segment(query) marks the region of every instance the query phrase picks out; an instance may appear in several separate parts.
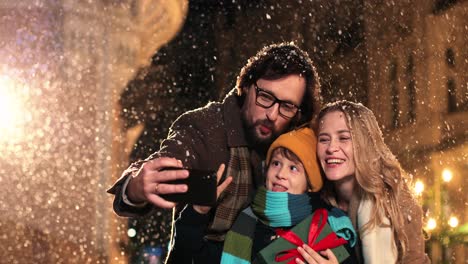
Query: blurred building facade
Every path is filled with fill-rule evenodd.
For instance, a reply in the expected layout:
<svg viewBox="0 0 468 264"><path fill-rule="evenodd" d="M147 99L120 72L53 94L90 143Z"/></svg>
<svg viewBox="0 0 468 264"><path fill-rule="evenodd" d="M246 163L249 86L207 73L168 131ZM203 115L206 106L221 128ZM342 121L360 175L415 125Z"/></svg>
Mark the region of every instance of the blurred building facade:
<svg viewBox="0 0 468 264"><path fill-rule="evenodd" d="M404 166L415 178L424 181L426 188L421 197L426 214L425 221L434 217L438 226L430 232L431 238L428 242L428 249L433 263L463 263L468 253L466 226L468 221L467 198L468 179L464 175L468 167L468 75L465 70L468 66L468 19L466 15L468 8L468 1L436 1L402 2L391 6L375 1L365 1L365 13L368 79L368 105L376 114L384 129L387 142ZM444 184L442 176L444 169L453 173L453 180ZM458 217L459 227L450 227L447 222L451 216ZM465 234L461 229L461 225L465 226Z"/></svg>

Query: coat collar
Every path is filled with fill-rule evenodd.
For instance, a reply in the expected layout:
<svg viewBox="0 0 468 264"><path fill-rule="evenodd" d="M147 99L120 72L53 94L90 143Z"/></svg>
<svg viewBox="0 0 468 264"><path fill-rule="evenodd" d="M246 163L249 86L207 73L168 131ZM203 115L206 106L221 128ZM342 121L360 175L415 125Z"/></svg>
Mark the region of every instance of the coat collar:
<svg viewBox="0 0 468 264"><path fill-rule="evenodd" d="M241 108L243 103L240 97L236 93L236 89L234 88L228 93L224 99L223 104L223 115L224 123L226 128L226 132L228 147L244 147L248 146L246 135L242 119L242 115Z"/></svg>

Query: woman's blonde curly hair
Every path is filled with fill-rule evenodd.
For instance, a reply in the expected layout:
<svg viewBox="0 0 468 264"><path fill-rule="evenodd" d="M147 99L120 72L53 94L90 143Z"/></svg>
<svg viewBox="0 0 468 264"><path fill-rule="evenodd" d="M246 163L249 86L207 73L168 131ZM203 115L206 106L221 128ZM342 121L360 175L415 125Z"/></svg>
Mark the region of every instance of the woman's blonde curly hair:
<svg viewBox="0 0 468 264"><path fill-rule="evenodd" d="M360 231L361 234L376 226L389 226L384 221L384 217L389 218L398 252L398 260L402 259L408 245L408 240L407 235L404 230L404 218L403 213L399 204L400 196L405 195L412 195L408 186L409 176L402 168L399 162L385 143L377 121L372 111L361 104L343 100L328 104L320 111L318 118L319 122L328 113L338 111L344 114L351 133L355 166L355 178L357 183L354 188L360 199L370 199L373 203L373 207L370 220ZM324 192L325 198L333 203L336 203L336 196L329 182Z"/></svg>

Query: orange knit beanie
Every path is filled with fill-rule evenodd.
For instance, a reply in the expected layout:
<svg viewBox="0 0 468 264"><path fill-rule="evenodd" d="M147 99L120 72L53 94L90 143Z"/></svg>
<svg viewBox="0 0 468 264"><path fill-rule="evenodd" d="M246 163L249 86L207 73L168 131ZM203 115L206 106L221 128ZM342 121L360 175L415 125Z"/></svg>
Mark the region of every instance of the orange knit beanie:
<svg viewBox="0 0 468 264"><path fill-rule="evenodd" d="M305 127L299 129L284 133L272 143L267 153L266 163L269 164L273 150L279 147L283 147L290 150L292 152L300 159L307 174L312 192L317 192L322 188L323 184L318 162L317 163L316 150L317 140L315 134L312 129Z"/></svg>

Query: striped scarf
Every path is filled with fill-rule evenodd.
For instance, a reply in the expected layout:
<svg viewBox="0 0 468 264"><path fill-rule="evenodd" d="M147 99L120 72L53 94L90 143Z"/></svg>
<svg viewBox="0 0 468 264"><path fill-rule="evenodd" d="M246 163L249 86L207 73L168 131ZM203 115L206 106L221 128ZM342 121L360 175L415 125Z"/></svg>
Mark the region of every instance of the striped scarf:
<svg viewBox="0 0 468 264"><path fill-rule="evenodd" d="M307 194L292 194L285 192L275 192L269 191L264 187L260 187L256 195L251 208L260 221L266 225L273 227L289 227L295 225L311 214L312 208L310 201L310 196Z"/></svg>
<svg viewBox="0 0 468 264"><path fill-rule="evenodd" d="M298 224L312 214L313 209L310 194L306 194L296 195L285 192L272 192L261 186L257 192L251 207L246 208L239 216L234 223L230 231L227 233L222 254L221 263L226 264L236 263L239 264L248 264L256 257L252 255L252 249L256 225L258 220L264 224L273 227L292 227ZM345 213L337 208L332 208L328 212L328 222L332 230L339 236L347 240L352 247L356 243L357 235L355 232L350 220Z"/></svg>
<svg viewBox="0 0 468 264"><path fill-rule="evenodd" d="M312 208L309 194L303 194L297 195L284 192L275 192L269 191L264 187L260 187L258 190L251 207L246 208L239 216L234 223L231 229L227 234L222 255L221 263L249 263L252 259L251 254L255 229L258 220L267 225L274 227L290 227L296 225L312 213Z"/></svg>
<svg viewBox="0 0 468 264"><path fill-rule="evenodd" d="M244 208L246 208L249 202L249 191L252 187L252 177L250 161L250 150L246 147L230 148L230 158L225 175L233 176L233 180L219 198L215 213L215 217L208 227L212 232L205 236L207 239L217 241L223 241L225 234L231 227L239 212Z"/></svg>

